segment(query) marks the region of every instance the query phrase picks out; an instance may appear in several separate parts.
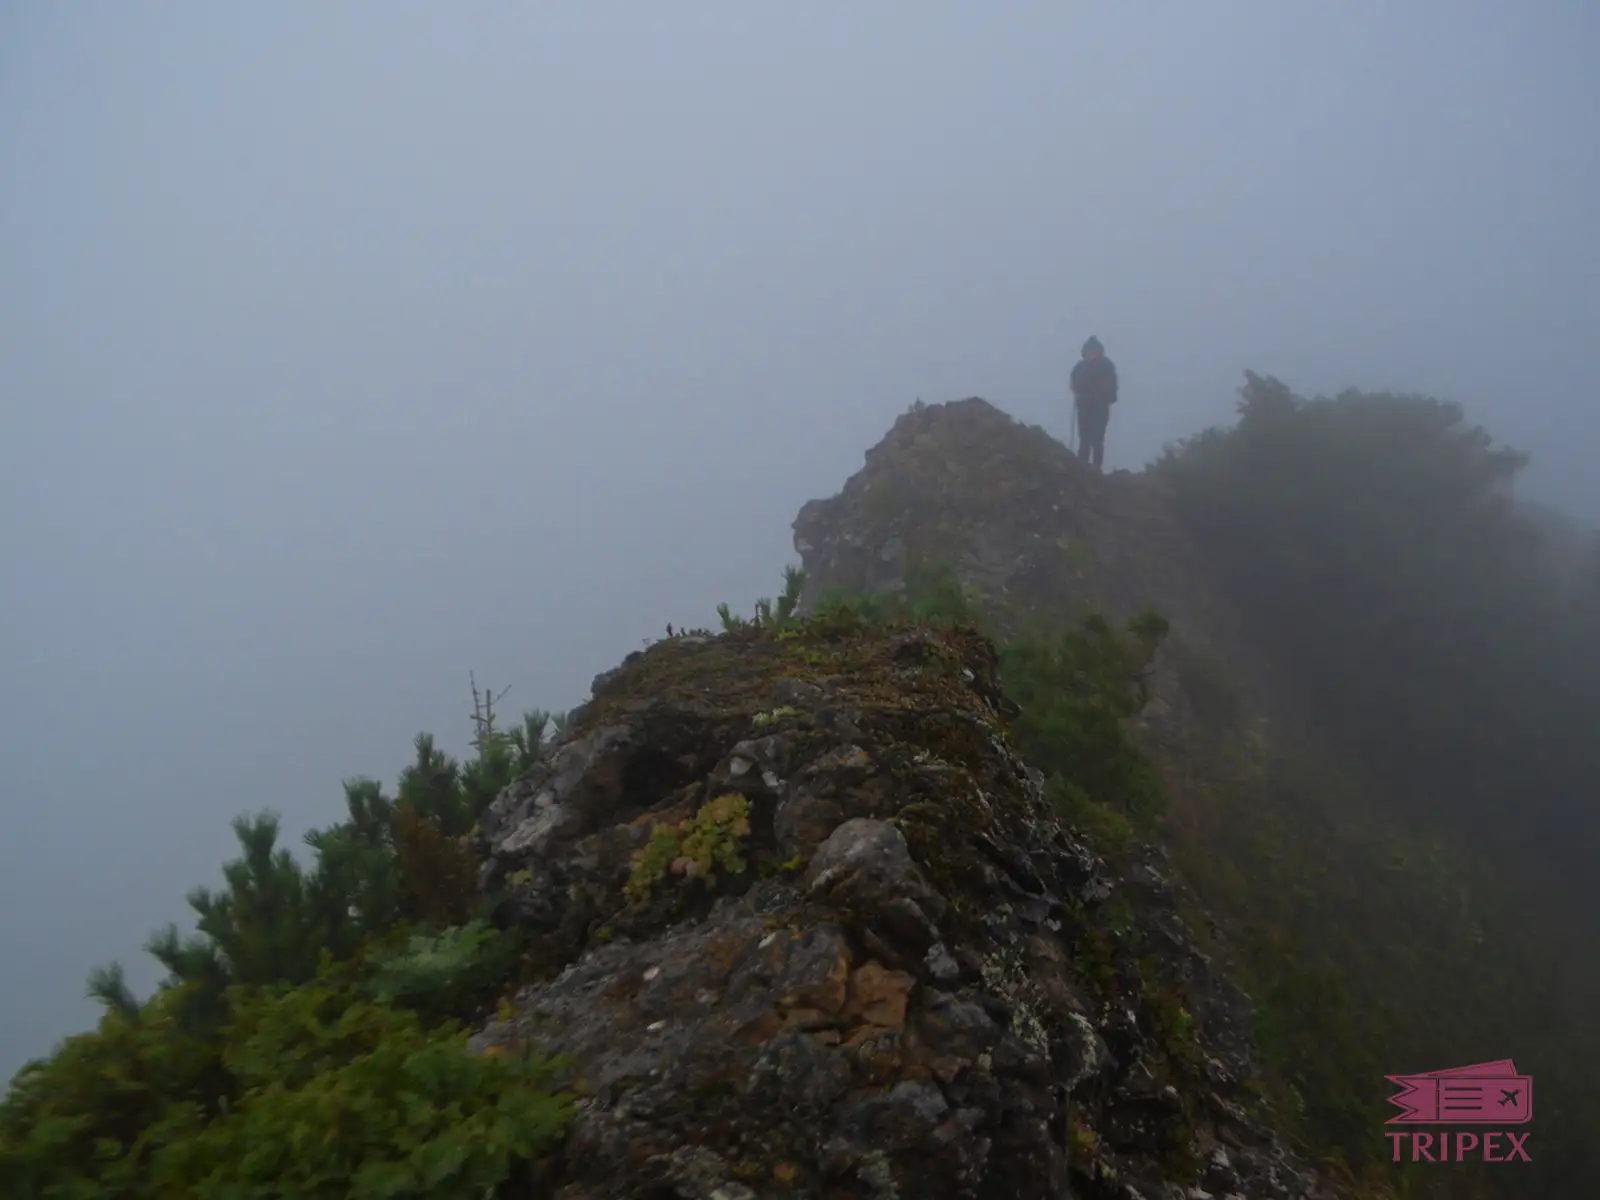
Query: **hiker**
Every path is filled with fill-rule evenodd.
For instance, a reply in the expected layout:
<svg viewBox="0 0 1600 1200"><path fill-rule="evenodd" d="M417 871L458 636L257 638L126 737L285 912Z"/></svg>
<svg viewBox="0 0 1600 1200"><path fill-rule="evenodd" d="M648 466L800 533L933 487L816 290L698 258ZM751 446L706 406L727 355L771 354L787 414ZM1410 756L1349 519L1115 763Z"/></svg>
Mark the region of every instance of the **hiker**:
<svg viewBox="0 0 1600 1200"><path fill-rule="evenodd" d="M1118 383L1116 369L1097 337L1091 336L1082 347L1082 358L1072 369L1070 383L1074 398L1080 444L1079 455L1082 460L1090 462L1097 470L1102 468L1105 435L1111 407L1116 401Z"/></svg>

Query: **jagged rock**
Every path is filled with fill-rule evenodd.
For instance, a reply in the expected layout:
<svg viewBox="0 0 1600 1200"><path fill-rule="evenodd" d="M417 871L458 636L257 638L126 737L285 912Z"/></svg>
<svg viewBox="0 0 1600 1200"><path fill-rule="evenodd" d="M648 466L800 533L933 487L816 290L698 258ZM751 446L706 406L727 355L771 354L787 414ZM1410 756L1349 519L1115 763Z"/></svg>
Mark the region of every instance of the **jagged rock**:
<svg viewBox="0 0 1600 1200"><path fill-rule="evenodd" d="M562 1156L548 1167L539 1193L567 1200L900 1197L1177 1197L1222 1185L1250 1198L1323 1195L1252 1108L1247 1007L1211 970L1176 913L1163 862L1151 851L1130 879L1118 879L1046 803L1040 779L1011 750L993 645L972 631L838 634L804 625L779 637L746 630L707 640L666 639L602 677L563 741L495 802L479 826L484 886L508 895L500 916L532 928L540 977L472 1039L479 1050L528 1044L565 1057L579 1104ZM709 872L643 879L638 855L658 827L675 828L730 792L742 798L750 830ZM1113 894L1128 899L1142 929L1161 932L1153 976L1107 926L1103 905ZM1192 1042L1176 1042L1160 1016L1181 1003L1194 1018Z"/></svg>

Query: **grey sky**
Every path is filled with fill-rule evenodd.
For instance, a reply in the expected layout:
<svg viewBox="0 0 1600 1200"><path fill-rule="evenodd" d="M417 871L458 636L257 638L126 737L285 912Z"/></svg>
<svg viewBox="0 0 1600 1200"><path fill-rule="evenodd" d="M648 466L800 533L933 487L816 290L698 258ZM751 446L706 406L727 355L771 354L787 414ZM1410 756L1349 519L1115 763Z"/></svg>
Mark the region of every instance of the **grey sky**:
<svg viewBox="0 0 1600 1200"><path fill-rule="evenodd" d="M0 12L0 963L0 1076L93 1017L81 989L89 967L122 956L143 988L155 978L137 948L229 854L235 813L275 806L294 833L339 816L341 776L395 776L420 728L465 746L468 670L511 691L514 707L578 703L591 678L669 622L711 623L718 600L746 608L791 558L789 523L802 501L834 491L908 402L980 394L1064 434L1063 380L1085 335L1099 333L1124 375L1107 458L1136 467L1169 440L1228 417L1244 367L1277 373L1301 390L1408 387L1460 399L1501 438L1535 453L1539 492L1600 520L1600 479L1581 447L1597 426L1600 236L1597 224L1600 11L1585 3L1193 3L449 5L419 3L71 5L40 1Z"/></svg>

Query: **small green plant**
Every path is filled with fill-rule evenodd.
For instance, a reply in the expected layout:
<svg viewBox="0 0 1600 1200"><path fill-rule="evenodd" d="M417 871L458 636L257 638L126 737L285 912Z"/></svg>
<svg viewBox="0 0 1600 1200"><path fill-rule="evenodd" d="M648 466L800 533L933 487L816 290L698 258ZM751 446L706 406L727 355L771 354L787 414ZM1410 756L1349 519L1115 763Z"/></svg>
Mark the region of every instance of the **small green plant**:
<svg viewBox="0 0 1600 1200"><path fill-rule="evenodd" d="M717 612L725 632L754 628L776 633L788 628L792 622L804 587L806 577L803 569L792 565L784 569L784 592L775 600L764 597L756 601L754 615L748 619L733 613L726 601L718 605Z"/></svg>
<svg viewBox="0 0 1600 1200"><path fill-rule="evenodd" d="M967 626L986 628L987 624L979 596L964 583L951 565L943 562L916 560L906 565L899 590L864 593L835 588L823 594L816 605L814 622L836 628L841 634L849 634L871 625L897 621L921 623L938 627Z"/></svg>
<svg viewBox="0 0 1600 1200"><path fill-rule="evenodd" d="M1112 804L1094 800L1080 787L1058 773L1046 780L1046 795L1057 811L1072 825L1088 836L1097 851L1112 861L1120 859L1138 841L1138 831L1127 815Z"/></svg>
<svg viewBox="0 0 1600 1200"><path fill-rule="evenodd" d="M1201 1052L1196 1041L1193 1018L1178 991L1163 980L1158 963L1145 958L1139 965L1145 1012L1149 1021L1154 1042L1172 1064L1192 1069L1201 1062Z"/></svg>
<svg viewBox="0 0 1600 1200"><path fill-rule="evenodd" d="M625 888L626 895L637 902L647 899L658 882L670 874L703 879L709 884L715 883L717 867L731 874L739 874L747 868L742 849L750 833L748 800L738 793L726 793L706 803L694 816L674 825L657 826L645 848L636 853L634 869Z"/></svg>
<svg viewBox="0 0 1600 1200"><path fill-rule="evenodd" d="M779 723L785 719L801 715L800 710L790 706L781 706L770 711L759 713L752 719L752 725L759 730Z"/></svg>
<svg viewBox="0 0 1600 1200"><path fill-rule="evenodd" d="M771 868L772 874L781 876L796 874L804 869L808 860L804 854L796 854L787 859L774 862Z"/></svg>

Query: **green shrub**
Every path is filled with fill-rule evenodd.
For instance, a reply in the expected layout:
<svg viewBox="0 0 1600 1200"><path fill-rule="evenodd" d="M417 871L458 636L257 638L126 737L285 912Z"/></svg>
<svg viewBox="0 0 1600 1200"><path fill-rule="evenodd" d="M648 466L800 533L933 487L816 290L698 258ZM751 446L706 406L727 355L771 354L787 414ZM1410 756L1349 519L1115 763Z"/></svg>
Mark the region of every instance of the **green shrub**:
<svg viewBox="0 0 1600 1200"><path fill-rule="evenodd" d="M198 1132L171 1142L153 1157L149 1175L157 1192L206 1200L261 1195L343 1198L480 1196L506 1180L518 1164L544 1154L560 1136L568 1113L568 1100L553 1092L550 1065L529 1057L489 1057L467 1052L467 1033L451 1022L429 1029L416 1013L367 999L329 979L295 988L259 990L237 998L223 1056L240 1092L227 1112Z"/></svg>
<svg viewBox="0 0 1600 1200"><path fill-rule="evenodd" d="M10 1200L58 1197L67 1200L161 1197L148 1172L152 1154L201 1130L232 1087L220 1042L207 1031L194 1032L185 1018L186 987L161 992L133 1013L117 1008L106 1011L95 1030L66 1038L49 1058L32 1061L16 1074L0 1107L0 1195Z"/></svg>
<svg viewBox="0 0 1600 1200"><path fill-rule="evenodd" d="M498 929L480 918L462 926L445 929L437 933L410 932L403 942L376 946L365 958L367 993L381 1002L413 1010L430 1022L467 1017L481 1007L514 976L522 940L515 931Z"/></svg>
<svg viewBox="0 0 1600 1200"><path fill-rule="evenodd" d="M186 938L170 925L147 944L169 973L150 1000L136 1001L116 964L92 973L89 990L106 1008L98 1025L18 1072L0 1105L0 1196L71 1200L276 1197L481 1196L551 1144L567 1115L566 1099L552 1091L550 1066L531 1057L486 1059L467 1053L459 1021L481 1013L516 977L519 937L476 919L476 865L463 838L490 799L539 753L548 717L534 712L511 734L494 729L493 697L480 697L474 684L477 758L461 765L420 735L394 801L371 779L345 782L346 820L305 837L314 855L309 866L278 844L279 822L273 813L242 817L234 825L242 853L223 868L224 887L191 892L198 930Z"/></svg>
<svg viewBox="0 0 1600 1200"><path fill-rule="evenodd" d="M1101 853L1111 859L1116 859L1132 848L1139 836L1139 830L1131 819L1113 803L1093 800L1087 791L1059 773L1047 778L1046 795L1063 817L1087 836Z"/></svg>
<svg viewBox="0 0 1600 1200"><path fill-rule="evenodd" d="M1128 636L1120 635L1100 616L1090 615L1079 628L1048 636L1020 639L1003 647L1000 670L1008 693L1022 710L1014 726L1019 748L1031 764L1058 782L1056 792L1081 819L1091 802L1124 814L1140 829L1149 831L1165 808L1165 794L1152 761L1137 748L1128 732L1127 721L1140 712L1149 699L1146 671L1167 630L1165 621L1151 613L1132 622Z"/></svg>

